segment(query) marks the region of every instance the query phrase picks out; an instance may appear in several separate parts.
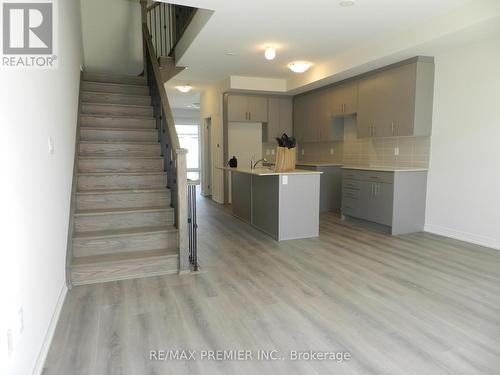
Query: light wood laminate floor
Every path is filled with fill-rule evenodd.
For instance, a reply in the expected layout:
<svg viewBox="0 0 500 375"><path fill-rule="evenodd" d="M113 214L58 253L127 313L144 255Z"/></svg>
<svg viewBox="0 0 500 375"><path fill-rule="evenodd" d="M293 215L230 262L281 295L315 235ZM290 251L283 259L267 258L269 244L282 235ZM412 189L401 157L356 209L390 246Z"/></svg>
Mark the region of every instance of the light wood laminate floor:
<svg viewBox="0 0 500 375"><path fill-rule="evenodd" d="M279 243L232 217L226 210L201 197L199 204L199 250L204 273L193 276L165 276L76 287L68 293L44 370L44 375L177 374L362 374L475 375L500 373L500 252L424 233L399 237L393 237L345 225L333 214L321 215L320 238ZM150 350L167 350L171 349L207 350L211 349L278 350L286 358L290 350L347 351L353 358L340 364L330 361L159 361L149 361Z"/></svg>

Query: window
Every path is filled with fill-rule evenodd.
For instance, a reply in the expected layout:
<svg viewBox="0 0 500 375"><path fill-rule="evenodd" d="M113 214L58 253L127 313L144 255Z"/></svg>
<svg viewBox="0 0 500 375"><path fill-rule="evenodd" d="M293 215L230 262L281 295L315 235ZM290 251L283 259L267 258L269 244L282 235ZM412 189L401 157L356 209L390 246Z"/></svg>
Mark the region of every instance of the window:
<svg viewBox="0 0 500 375"><path fill-rule="evenodd" d="M179 138L180 146L188 150L187 157L187 178L193 180L199 181L200 177L200 155L199 151L200 147L199 138L199 126L195 124L191 125L176 125L176 129Z"/></svg>

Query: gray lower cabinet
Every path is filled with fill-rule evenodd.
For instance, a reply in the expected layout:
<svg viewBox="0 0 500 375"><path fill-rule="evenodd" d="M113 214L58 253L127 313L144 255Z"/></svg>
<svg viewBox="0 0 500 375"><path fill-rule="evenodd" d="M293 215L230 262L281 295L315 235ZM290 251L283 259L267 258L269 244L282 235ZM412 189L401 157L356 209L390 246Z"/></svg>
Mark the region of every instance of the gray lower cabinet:
<svg viewBox="0 0 500 375"><path fill-rule="evenodd" d="M296 166L297 169L309 170L322 172L320 179L320 212L333 211L339 211L341 207L342 174L342 166L317 166L301 165L299 162Z"/></svg>
<svg viewBox="0 0 500 375"><path fill-rule="evenodd" d="M424 226L426 197L427 171L408 171L386 172L363 170L344 169L342 175L342 212L344 216L359 219L389 228L390 232L395 235L422 231Z"/></svg>

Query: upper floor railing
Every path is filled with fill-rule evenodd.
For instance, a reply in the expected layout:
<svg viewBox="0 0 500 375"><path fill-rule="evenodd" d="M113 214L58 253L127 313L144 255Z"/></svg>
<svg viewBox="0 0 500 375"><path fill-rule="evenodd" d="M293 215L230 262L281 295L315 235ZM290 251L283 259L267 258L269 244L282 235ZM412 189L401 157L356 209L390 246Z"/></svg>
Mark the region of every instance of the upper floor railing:
<svg viewBox="0 0 500 375"><path fill-rule="evenodd" d="M146 22L151 35L152 43L155 49L157 58L164 56L172 56L176 46L190 22L196 11L196 8L160 2L157 2L147 8L147 17Z"/></svg>

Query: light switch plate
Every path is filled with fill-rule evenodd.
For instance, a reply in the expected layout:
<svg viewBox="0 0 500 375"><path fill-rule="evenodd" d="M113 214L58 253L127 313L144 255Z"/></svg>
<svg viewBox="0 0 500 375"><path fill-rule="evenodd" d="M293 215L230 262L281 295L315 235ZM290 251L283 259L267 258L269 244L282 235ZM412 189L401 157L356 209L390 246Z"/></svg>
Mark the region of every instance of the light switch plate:
<svg viewBox="0 0 500 375"><path fill-rule="evenodd" d="M304 155L305 154L305 150L303 149L301 149L301 155Z"/></svg>
<svg viewBox="0 0 500 375"><path fill-rule="evenodd" d="M272 156L273 155L275 155L275 151L273 148L271 151Z"/></svg>
<svg viewBox="0 0 500 375"><path fill-rule="evenodd" d="M54 140L52 136L49 136L48 139L48 151L50 155L53 155L54 153L54 148L55 148L54 144Z"/></svg>
<svg viewBox="0 0 500 375"><path fill-rule="evenodd" d="M334 148L330 148L330 154L333 155L334 155Z"/></svg>
<svg viewBox="0 0 500 375"><path fill-rule="evenodd" d="M288 177L287 175L283 175L282 178L282 183L283 185L287 185L288 183Z"/></svg>

